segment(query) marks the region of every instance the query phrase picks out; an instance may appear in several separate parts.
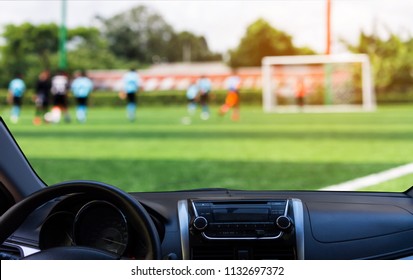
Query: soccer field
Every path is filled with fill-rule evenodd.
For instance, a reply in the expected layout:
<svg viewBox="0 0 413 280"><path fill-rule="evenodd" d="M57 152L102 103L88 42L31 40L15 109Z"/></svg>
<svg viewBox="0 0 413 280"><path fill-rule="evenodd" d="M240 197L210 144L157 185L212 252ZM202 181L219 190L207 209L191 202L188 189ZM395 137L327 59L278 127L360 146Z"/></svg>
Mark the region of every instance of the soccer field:
<svg viewBox="0 0 413 280"><path fill-rule="evenodd" d="M197 114L190 125L184 125L181 121L186 114L185 107L142 107L138 109L138 120L132 124L126 120L123 108L90 108L88 121L85 125L77 123L35 126L31 122L34 112L29 108L24 108L21 120L17 125L9 124L7 114L3 107L2 114L18 142L34 167L47 184L53 184L64 180L83 179L103 181L117 186L127 191L151 191L205 188L262 189L292 189L296 190L317 189L381 171L413 161L413 106L397 106L381 107L375 113L299 114L264 114L260 107L242 107L241 120L237 123L232 122L228 116L221 118L216 113L218 108L212 108L212 118L203 122ZM379 186L380 190L400 191L410 187L409 180L396 180Z"/></svg>

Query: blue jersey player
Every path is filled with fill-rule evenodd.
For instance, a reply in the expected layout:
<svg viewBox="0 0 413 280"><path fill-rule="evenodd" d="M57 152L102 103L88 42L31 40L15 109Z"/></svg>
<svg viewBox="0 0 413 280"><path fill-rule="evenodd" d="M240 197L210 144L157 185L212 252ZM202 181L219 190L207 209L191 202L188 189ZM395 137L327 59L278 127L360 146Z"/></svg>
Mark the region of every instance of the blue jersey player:
<svg viewBox="0 0 413 280"><path fill-rule="evenodd" d="M77 120L82 123L86 122L87 114L87 110L88 98L90 94L93 90L93 82L87 77L86 73L83 69L78 77L74 79L71 85L71 90L77 102L76 115Z"/></svg>
<svg viewBox="0 0 413 280"><path fill-rule="evenodd" d="M122 92L127 100L127 107L126 105L127 116L130 121L134 121L136 117L137 99L137 93L139 92L141 84L141 80L139 75L136 71L135 69L132 69L124 75L123 80L123 90Z"/></svg>
<svg viewBox="0 0 413 280"><path fill-rule="evenodd" d="M24 82L21 78L21 74L18 74L9 84L8 88L10 100L12 104L12 107L10 119L12 123L17 123L19 119L23 96L26 89L26 86Z"/></svg>

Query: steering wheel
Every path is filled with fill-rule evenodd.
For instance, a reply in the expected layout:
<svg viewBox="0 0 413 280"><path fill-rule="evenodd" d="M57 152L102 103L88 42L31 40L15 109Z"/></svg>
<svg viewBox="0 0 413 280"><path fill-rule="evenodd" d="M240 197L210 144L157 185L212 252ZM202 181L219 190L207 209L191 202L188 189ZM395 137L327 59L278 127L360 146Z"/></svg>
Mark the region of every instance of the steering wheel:
<svg viewBox="0 0 413 280"><path fill-rule="evenodd" d="M100 199L104 199L112 203L120 209L124 214L130 226L136 231L141 233L142 241L146 248L145 259L161 259L161 250L160 239L154 224L148 213L140 203L127 193L113 186L99 182L91 181L69 181L44 188L32 194L14 205L0 217L0 244L2 244L24 221L34 210L49 201L58 197L75 193L84 193ZM93 260L100 259L118 259L120 256L94 248L73 246L71 247L60 247L43 250L30 256L25 259L71 259L76 260L89 259Z"/></svg>

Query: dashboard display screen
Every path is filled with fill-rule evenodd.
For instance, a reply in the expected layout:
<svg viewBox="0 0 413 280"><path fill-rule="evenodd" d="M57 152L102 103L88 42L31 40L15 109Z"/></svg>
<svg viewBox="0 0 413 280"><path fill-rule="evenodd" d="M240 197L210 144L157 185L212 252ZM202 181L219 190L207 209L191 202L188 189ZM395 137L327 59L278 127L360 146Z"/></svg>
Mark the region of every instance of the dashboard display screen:
<svg viewBox="0 0 413 280"><path fill-rule="evenodd" d="M230 207L228 208L216 208L212 210L215 222L267 222L269 217L270 209L266 208L240 208Z"/></svg>

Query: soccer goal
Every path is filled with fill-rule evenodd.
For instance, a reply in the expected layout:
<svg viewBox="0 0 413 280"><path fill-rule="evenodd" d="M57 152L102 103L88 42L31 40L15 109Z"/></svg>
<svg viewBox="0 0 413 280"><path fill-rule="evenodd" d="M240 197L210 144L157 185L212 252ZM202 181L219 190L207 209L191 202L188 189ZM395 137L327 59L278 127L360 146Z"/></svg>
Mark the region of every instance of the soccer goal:
<svg viewBox="0 0 413 280"><path fill-rule="evenodd" d="M263 57L262 65L263 108L265 112L340 112L363 111L375 111L376 103L372 80L371 68L368 56L364 54L346 54L344 55L315 55L293 56L281 56Z"/></svg>

